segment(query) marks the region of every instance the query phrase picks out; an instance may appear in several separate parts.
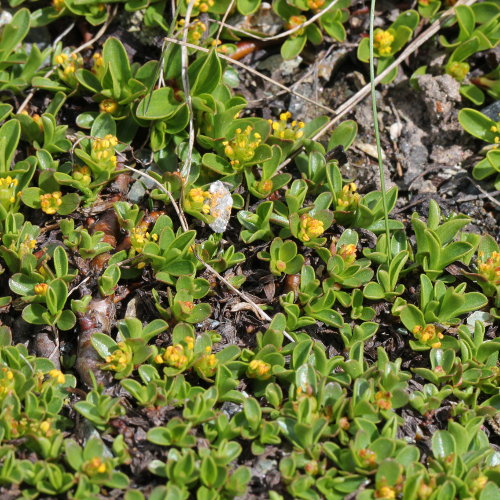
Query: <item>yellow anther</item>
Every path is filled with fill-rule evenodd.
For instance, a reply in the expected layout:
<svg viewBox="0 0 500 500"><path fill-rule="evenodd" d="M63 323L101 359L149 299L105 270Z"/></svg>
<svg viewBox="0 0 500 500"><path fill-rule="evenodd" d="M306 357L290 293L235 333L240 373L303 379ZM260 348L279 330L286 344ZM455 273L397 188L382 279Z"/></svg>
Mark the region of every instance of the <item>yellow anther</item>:
<svg viewBox="0 0 500 500"><path fill-rule="evenodd" d="M375 493L375 498L382 500L392 500L396 498L396 492L394 488L387 486L383 486L379 488L378 488Z"/></svg>
<svg viewBox="0 0 500 500"><path fill-rule="evenodd" d="M271 377L271 365L261 360L254 359L250 362L248 367L247 374L250 378L257 378L263 380L267 379Z"/></svg>
<svg viewBox="0 0 500 500"><path fill-rule="evenodd" d="M420 325L415 326L412 332L417 339L422 343L427 345L433 348L437 348L441 347L441 342L439 341L443 338L443 334L437 330L436 325L429 324L424 327Z"/></svg>
<svg viewBox="0 0 500 500"><path fill-rule="evenodd" d="M300 227L298 237L301 241L307 242L314 238L319 237L325 231L323 222L317 219L312 218L308 215L301 216Z"/></svg>
<svg viewBox="0 0 500 500"><path fill-rule="evenodd" d="M391 393L387 391L378 391L375 395L375 401L377 406L381 409L385 410L389 410L392 408L391 397Z"/></svg>
<svg viewBox="0 0 500 500"><path fill-rule="evenodd" d="M60 384L66 383L65 382L65 376L60 370L54 369L49 371L49 376L54 379Z"/></svg>
<svg viewBox="0 0 500 500"><path fill-rule="evenodd" d="M478 272L486 281L490 283L494 286L500 285L500 252L493 251L488 258L485 258L484 254L480 253L478 257Z"/></svg>
<svg viewBox="0 0 500 500"><path fill-rule="evenodd" d="M303 24L307 21L307 18L303 15L294 15L290 17L286 26L287 29L293 29ZM296 38L294 37L300 36L304 34L304 28L302 27L290 35L291 38Z"/></svg>
<svg viewBox="0 0 500 500"><path fill-rule="evenodd" d="M231 165L235 166L239 166L239 165L249 161L254 157L256 148L261 144L262 138L258 132L255 132L251 126L247 126L243 132L239 127L235 132L235 136L232 140L223 142L225 155L230 159Z"/></svg>
<svg viewBox="0 0 500 500"><path fill-rule="evenodd" d="M65 63L68 59L68 55L64 53L61 53L55 57L55 61L56 63L61 65Z"/></svg>
<svg viewBox="0 0 500 500"><path fill-rule="evenodd" d="M118 103L113 99L104 99L99 105L99 110L103 113L115 113L118 109ZM108 145L104 146L102 146L106 148L109 147L109 143Z"/></svg>
<svg viewBox="0 0 500 500"><path fill-rule="evenodd" d="M94 476L98 474L105 474L108 470L108 465L99 457L95 457L90 460L86 462L82 465L82 471L90 477Z"/></svg>
<svg viewBox="0 0 500 500"><path fill-rule="evenodd" d="M46 283L41 283L34 286L34 291L36 295L45 295L47 291L48 287L48 284Z"/></svg>
<svg viewBox="0 0 500 500"><path fill-rule="evenodd" d="M304 133L299 129L304 127L304 123L294 120L290 123L287 122L292 118L292 114L288 111L280 114L279 117L279 121L270 121L271 127L273 131L273 135L281 139L292 140L297 140L303 137Z"/></svg>
<svg viewBox="0 0 500 500"><path fill-rule="evenodd" d="M383 30L377 30L374 36L374 48L378 51L380 55L387 55L391 53L392 49L392 44L394 41L394 36L388 29L387 31Z"/></svg>
<svg viewBox="0 0 500 500"><path fill-rule="evenodd" d="M101 368L108 370L118 371L122 371L127 368L132 361L132 353L130 347L123 342L118 342L117 349L105 358L106 364Z"/></svg>

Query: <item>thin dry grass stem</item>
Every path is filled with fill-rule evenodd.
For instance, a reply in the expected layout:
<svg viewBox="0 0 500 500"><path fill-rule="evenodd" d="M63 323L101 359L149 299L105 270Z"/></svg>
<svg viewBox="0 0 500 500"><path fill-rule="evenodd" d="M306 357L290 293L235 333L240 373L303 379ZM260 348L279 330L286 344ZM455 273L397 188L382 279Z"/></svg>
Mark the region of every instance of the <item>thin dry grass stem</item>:
<svg viewBox="0 0 500 500"><path fill-rule="evenodd" d="M333 109L303 95L291 89L271 78L248 66L240 62L222 54L218 53L218 57L253 74L291 94L330 113L336 113ZM208 53L210 49L208 49L172 38L166 36L165 40L168 42L186 46L202 52Z"/></svg>
<svg viewBox="0 0 500 500"><path fill-rule="evenodd" d="M200 261L207 270L213 274L230 289L251 306L256 315L261 319L270 323L273 319L264 311L250 298L244 293L240 291L236 288L227 280L208 264L195 252L194 253L195 257ZM292 336L285 331L283 331L283 335L291 342L295 342Z"/></svg>
<svg viewBox="0 0 500 500"><path fill-rule="evenodd" d="M476 182L470 177L468 177L468 180L481 192L483 196L489 199L489 201L498 207L500 207L500 202L493 197L494 193L489 193L486 191Z"/></svg>
<svg viewBox="0 0 500 500"><path fill-rule="evenodd" d="M490 198L490 202L492 198L496 196L500 196L500 191L497 190L490 193L484 191L483 194L473 195L466 196L457 200L456 201L457 204L473 201L484 198ZM495 199L494 201L495 204L498 203Z"/></svg>
<svg viewBox="0 0 500 500"><path fill-rule="evenodd" d="M334 1L318 12L313 16L302 23L290 29L275 35L264 37L259 36L247 31L233 26L225 23L225 19L218 21L211 18L211 21L221 26L221 28L226 28L248 37L262 41L271 41L287 37L288 36L303 29L313 23L318 19L324 14L336 6L338 0L334 0Z"/></svg>
<svg viewBox="0 0 500 500"><path fill-rule="evenodd" d="M82 286L88 281L90 280L90 276L87 276L86 278L82 280L79 284L75 286L68 292L68 296L69 296L78 289Z"/></svg>
<svg viewBox="0 0 500 500"><path fill-rule="evenodd" d="M315 61L313 65L296 81L290 86L291 91L292 90L303 82L307 78L316 71L318 67L331 53L336 47L333 43L325 52L319 61ZM248 105L252 107L259 105L266 104L269 100L273 100L282 95L288 93L283 90L277 93L270 96L261 98L262 99L250 100L248 101Z"/></svg>
<svg viewBox="0 0 500 500"><path fill-rule="evenodd" d="M128 166L123 164L123 167L147 179L153 183L164 193L168 196L176 212L181 224L182 229L185 231L189 230L188 226L187 221L184 214L170 192L158 181L155 178L144 172Z"/></svg>
<svg viewBox="0 0 500 500"><path fill-rule="evenodd" d="M187 43L188 29L192 10L195 0L190 0L190 1L187 7L185 18L185 24L183 28L181 51L181 76L184 94L189 114L189 125L188 148L186 159L181 169L181 175L188 183L192 162L192 153L194 146L195 135L194 126L193 110L188 73L188 58ZM184 190L184 182L182 188Z"/></svg>
<svg viewBox="0 0 500 500"><path fill-rule="evenodd" d="M459 0L454 7L447 10L442 15L404 49L394 62L375 78L374 83L376 85L382 81L394 68L400 65L403 61L417 50L422 45L438 32L441 26L448 21L453 14L454 8L460 5L473 5L478 0ZM371 88L371 83L368 83L355 94L341 105L333 112L335 116L320 130L311 138L316 141L332 128L341 118L347 114L366 97L370 94ZM302 150L300 147L293 155L280 164L278 171L289 164Z"/></svg>
<svg viewBox="0 0 500 500"><path fill-rule="evenodd" d="M118 5L116 5L113 10L104 24L93 38L81 45L73 51L72 50L71 54L77 54L81 52L87 48L92 46L95 42L101 38L104 34L116 15L118 9Z"/></svg>
<svg viewBox="0 0 500 500"><path fill-rule="evenodd" d="M94 37L90 40L81 45L70 53L73 54L77 54L82 51L94 44L97 40L101 38L106 31L117 12L118 6L115 6L112 13L108 17L106 21ZM17 110L17 114L21 113L26 107L36 93L36 89L32 89L21 104ZM45 73L43 77L46 78L50 77L56 69L56 66L53 66L50 70ZM60 35L59 39L63 38L66 34L67 30ZM74 23L70 26L73 27Z"/></svg>
<svg viewBox="0 0 500 500"><path fill-rule="evenodd" d="M250 298L244 293L240 291L212 267L203 260L193 247L193 253L199 262L211 273L238 296L252 307L252 309L259 318L265 321L271 322L272 318L264 311ZM179 218L181 226L184 231L188 231L188 225L184 213L171 194L164 186L151 176L135 168L124 165L124 167L146 178L155 183L161 191L168 196ZM290 342L295 342L292 336L285 331L282 333Z"/></svg>
<svg viewBox="0 0 500 500"><path fill-rule="evenodd" d="M231 0L230 5L229 3L228 7L225 12L222 20L219 26L216 36L216 47L219 43L220 37L226 21L234 5L235 1L236 0Z"/></svg>
<svg viewBox="0 0 500 500"><path fill-rule="evenodd" d="M161 88L165 86L164 73L164 62L163 58L165 53L166 46L166 42L164 41L162 45L161 54L159 61L159 67L158 84L158 88ZM148 105L147 103L147 108L149 108L150 101L152 96L152 91L149 96ZM148 132L148 136L147 140L149 140L149 134Z"/></svg>
<svg viewBox="0 0 500 500"><path fill-rule="evenodd" d="M75 22L72 22L61 34L57 36L52 44L52 49L54 49L58 42L64 38L74 27L75 26Z"/></svg>

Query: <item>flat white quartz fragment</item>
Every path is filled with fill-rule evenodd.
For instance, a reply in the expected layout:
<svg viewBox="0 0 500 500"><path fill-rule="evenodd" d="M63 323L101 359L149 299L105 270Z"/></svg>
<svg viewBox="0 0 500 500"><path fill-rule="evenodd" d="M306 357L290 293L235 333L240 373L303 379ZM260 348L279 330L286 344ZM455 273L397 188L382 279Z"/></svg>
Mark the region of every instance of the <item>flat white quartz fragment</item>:
<svg viewBox="0 0 500 500"><path fill-rule="evenodd" d="M209 225L212 230L217 233L223 233L227 226L231 212L233 200L231 194L221 181L214 181L209 188L210 198L205 201L209 204L210 211L209 213L215 220L211 223Z"/></svg>

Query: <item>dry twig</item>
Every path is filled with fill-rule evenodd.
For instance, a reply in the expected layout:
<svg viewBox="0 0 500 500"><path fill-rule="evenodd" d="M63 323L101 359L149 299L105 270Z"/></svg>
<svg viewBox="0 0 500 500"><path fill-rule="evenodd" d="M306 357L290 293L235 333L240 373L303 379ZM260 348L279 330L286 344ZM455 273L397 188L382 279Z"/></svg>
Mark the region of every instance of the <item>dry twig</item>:
<svg viewBox="0 0 500 500"><path fill-rule="evenodd" d="M253 74L291 94L327 111L330 113L336 113L333 109L303 95L289 88L273 79L246 65L225 55L218 53L218 57ZM208 53L209 49L168 37L164 38L167 42L174 43L178 45L184 45L188 48L191 48L203 52Z"/></svg>

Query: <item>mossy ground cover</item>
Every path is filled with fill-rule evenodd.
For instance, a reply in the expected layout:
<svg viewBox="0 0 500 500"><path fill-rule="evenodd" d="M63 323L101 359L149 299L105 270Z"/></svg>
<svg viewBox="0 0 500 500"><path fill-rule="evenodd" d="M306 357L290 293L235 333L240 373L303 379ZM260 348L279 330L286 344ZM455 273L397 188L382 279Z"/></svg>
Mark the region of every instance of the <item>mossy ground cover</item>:
<svg viewBox="0 0 500 500"><path fill-rule="evenodd" d="M496 1L378 3L373 34L377 96L386 190L381 191L371 107L365 96L370 48L368 5L342 0L273 0L271 5L258 0L173 2L132 0L104 3L95 0L10 1L0 9L0 498L157 500L278 499L497 500L500 496L498 325L500 316L499 182L500 176L499 68L500 8Z"/></svg>

